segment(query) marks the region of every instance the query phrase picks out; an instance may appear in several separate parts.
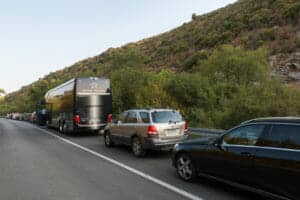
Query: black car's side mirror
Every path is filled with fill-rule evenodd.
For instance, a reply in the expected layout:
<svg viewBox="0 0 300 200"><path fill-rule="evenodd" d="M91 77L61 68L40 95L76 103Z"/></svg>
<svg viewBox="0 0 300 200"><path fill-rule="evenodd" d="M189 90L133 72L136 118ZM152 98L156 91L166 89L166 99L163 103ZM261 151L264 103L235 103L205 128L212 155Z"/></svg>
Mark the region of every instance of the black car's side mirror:
<svg viewBox="0 0 300 200"><path fill-rule="evenodd" d="M223 141L223 137L219 137L214 143L214 146L218 148L223 149L222 147Z"/></svg>
<svg viewBox="0 0 300 200"><path fill-rule="evenodd" d="M222 142L222 138L221 137L219 138L215 141L214 142L214 146L219 147L221 146Z"/></svg>

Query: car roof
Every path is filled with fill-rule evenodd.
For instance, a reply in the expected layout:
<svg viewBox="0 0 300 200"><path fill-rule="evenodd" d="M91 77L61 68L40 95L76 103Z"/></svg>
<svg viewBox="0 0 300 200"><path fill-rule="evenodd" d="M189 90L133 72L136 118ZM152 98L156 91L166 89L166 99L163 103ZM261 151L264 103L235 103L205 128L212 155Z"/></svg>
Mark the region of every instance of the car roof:
<svg viewBox="0 0 300 200"><path fill-rule="evenodd" d="M156 112L163 111L177 111L173 109L169 109L155 108L142 108L140 109L132 109L125 111L127 112L131 111L140 112L142 111L147 112L151 112L158 111Z"/></svg>
<svg viewBox="0 0 300 200"><path fill-rule="evenodd" d="M265 118L258 118L249 120L242 123L241 124L258 123L268 122L273 123L289 123L300 124L300 117L267 117Z"/></svg>

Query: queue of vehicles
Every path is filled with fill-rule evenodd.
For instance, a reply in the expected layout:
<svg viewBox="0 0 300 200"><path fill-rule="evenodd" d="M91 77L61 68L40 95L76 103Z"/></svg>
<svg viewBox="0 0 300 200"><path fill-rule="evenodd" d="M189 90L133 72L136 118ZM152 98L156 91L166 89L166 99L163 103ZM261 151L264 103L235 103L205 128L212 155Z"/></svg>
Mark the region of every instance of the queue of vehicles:
<svg viewBox="0 0 300 200"><path fill-rule="evenodd" d="M24 121L34 122L34 113L21 113L15 112L13 113L8 113L6 116L7 119L17 120Z"/></svg>
<svg viewBox="0 0 300 200"><path fill-rule="evenodd" d="M44 125L46 125L46 123L48 116L48 111L45 109L40 109L42 110L38 110L31 113L20 113L16 112L12 113L8 113L6 116L7 119L17 120L21 121L25 121L29 122L43 126Z"/></svg>
<svg viewBox="0 0 300 200"><path fill-rule="evenodd" d="M160 150L173 150L172 157L172 163L176 170L179 177L185 181L192 181L200 176L223 182L227 184L274 198L281 199L300 199L300 118L292 117L255 119L245 122L229 130L220 136L214 137L186 140L188 135L188 126L178 111L171 109L155 109L151 108L127 110L116 116L112 116L112 96L109 79L92 77L85 78L75 78L47 92L45 96L46 104L46 110L44 116L46 125L57 129L62 133L76 133L82 131L103 131L103 137L105 146L110 148L118 144L124 144L130 146L134 155L138 157L144 157L149 149ZM20 119L19 115L12 115L11 118Z"/></svg>

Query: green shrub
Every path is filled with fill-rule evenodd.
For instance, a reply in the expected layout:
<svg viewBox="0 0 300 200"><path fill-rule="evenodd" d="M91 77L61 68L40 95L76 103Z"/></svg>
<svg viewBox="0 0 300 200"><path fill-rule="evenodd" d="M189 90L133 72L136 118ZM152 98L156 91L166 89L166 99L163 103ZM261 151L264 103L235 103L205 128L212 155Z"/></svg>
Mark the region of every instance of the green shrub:
<svg viewBox="0 0 300 200"><path fill-rule="evenodd" d="M204 76L209 76L212 80L217 81L223 81L232 82L236 83L240 85L247 85L260 82L267 78L269 73L269 68L267 58L268 52L264 49L259 49L255 51L246 51L240 47L236 47L225 45L215 50L212 54L206 61L202 62L200 66L198 66L198 71Z"/></svg>
<svg viewBox="0 0 300 200"><path fill-rule="evenodd" d="M300 30L297 34L296 38L296 42L297 48L300 48Z"/></svg>
<svg viewBox="0 0 300 200"><path fill-rule="evenodd" d="M294 21L298 21L298 20L300 16L300 2L298 2L293 4L292 4L287 8L285 12L285 16L286 18Z"/></svg>

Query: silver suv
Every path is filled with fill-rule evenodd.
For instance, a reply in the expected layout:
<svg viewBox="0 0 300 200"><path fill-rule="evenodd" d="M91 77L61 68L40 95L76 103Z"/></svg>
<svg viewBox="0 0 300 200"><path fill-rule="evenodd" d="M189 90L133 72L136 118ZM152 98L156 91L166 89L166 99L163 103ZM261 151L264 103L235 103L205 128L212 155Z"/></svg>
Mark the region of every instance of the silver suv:
<svg viewBox="0 0 300 200"><path fill-rule="evenodd" d="M124 112L117 117L117 119L113 119L112 116L109 117L107 125L104 132L104 142L107 147L111 147L115 144L123 144L131 146L133 152L135 156L140 157L144 156L148 149L160 150L164 149L171 150L175 144L187 138L188 130L187 123L183 119L179 112L174 110L168 109L136 109L130 110Z"/></svg>

